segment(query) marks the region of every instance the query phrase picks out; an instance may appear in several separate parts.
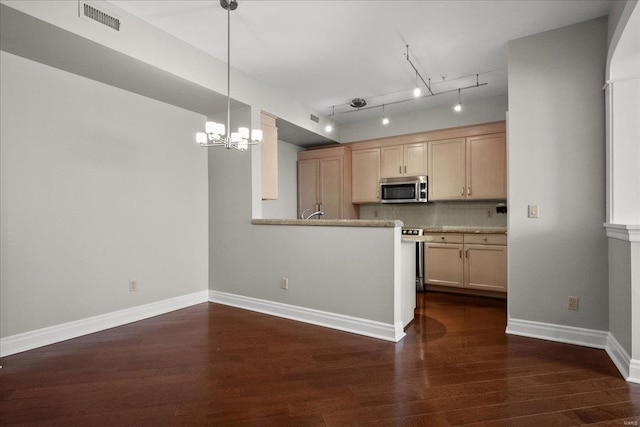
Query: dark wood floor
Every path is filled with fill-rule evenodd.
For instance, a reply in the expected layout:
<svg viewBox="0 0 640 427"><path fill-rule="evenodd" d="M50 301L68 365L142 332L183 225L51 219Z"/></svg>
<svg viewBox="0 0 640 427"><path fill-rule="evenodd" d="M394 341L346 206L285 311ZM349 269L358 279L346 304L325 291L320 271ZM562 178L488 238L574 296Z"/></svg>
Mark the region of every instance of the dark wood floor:
<svg viewBox="0 0 640 427"><path fill-rule="evenodd" d="M485 425L492 426L638 425L640 418L640 385L625 383L604 351L505 335L505 301L429 293L419 295L416 319L401 342L395 344L215 304L203 304L125 326L3 358L0 373L0 424L131 426L181 425L340 426L344 425L417 426Z"/></svg>

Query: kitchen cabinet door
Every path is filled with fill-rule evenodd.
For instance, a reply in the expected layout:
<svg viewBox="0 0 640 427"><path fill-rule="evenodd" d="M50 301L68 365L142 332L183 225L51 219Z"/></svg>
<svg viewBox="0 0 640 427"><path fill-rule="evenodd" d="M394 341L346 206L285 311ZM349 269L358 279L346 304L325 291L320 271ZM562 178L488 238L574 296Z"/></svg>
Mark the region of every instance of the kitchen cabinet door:
<svg viewBox="0 0 640 427"><path fill-rule="evenodd" d="M465 257L464 263L465 265L465 276L464 288L477 289L490 291L507 292L507 250L505 246L478 245L464 245Z"/></svg>
<svg viewBox="0 0 640 427"><path fill-rule="evenodd" d="M377 203L380 199L379 187L380 173L380 148L371 148L373 149L355 150L352 151L352 203Z"/></svg>
<svg viewBox="0 0 640 427"><path fill-rule="evenodd" d="M342 219L343 184L342 180L343 160L341 157L334 157L320 159L320 163L319 200L319 210L325 212L321 219Z"/></svg>
<svg viewBox="0 0 640 427"><path fill-rule="evenodd" d="M500 134L488 135L467 138L466 146L467 178L467 199L506 199L507 195L506 152L506 138L504 133Z"/></svg>
<svg viewBox="0 0 640 427"><path fill-rule="evenodd" d="M381 170L380 177L385 178L411 176L427 175L427 150L426 143L415 143L402 145L381 147Z"/></svg>
<svg viewBox="0 0 640 427"><path fill-rule="evenodd" d="M427 143L416 143L414 144L410 144L404 145L404 176L414 176L427 175L428 168L427 161Z"/></svg>
<svg viewBox="0 0 640 427"><path fill-rule="evenodd" d="M351 189L352 191L351 178L352 163L351 158L351 149L347 147L332 147L327 148L307 150L298 152L298 216L305 210L309 209L305 216L319 210L325 213L320 219L347 219L358 218L358 207L352 203Z"/></svg>
<svg viewBox="0 0 640 427"><path fill-rule="evenodd" d="M458 200L466 198L465 159L465 138L448 139L448 140L428 141L429 179L428 185L429 187L429 197L430 201L441 200Z"/></svg>
<svg viewBox="0 0 640 427"><path fill-rule="evenodd" d="M452 287L461 288L464 286L463 250L463 244L425 244L425 249L424 253L425 259L425 281L427 284Z"/></svg>
<svg viewBox="0 0 640 427"><path fill-rule="evenodd" d="M403 176L404 157L402 144L397 146L392 146L382 147L381 152L381 165L380 176L383 178L399 177Z"/></svg>
<svg viewBox="0 0 640 427"><path fill-rule="evenodd" d="M307 215L318 210L319 198L319 159L310 159L308 160L298 160L298 212L299 214L308 209Z"/></svg>

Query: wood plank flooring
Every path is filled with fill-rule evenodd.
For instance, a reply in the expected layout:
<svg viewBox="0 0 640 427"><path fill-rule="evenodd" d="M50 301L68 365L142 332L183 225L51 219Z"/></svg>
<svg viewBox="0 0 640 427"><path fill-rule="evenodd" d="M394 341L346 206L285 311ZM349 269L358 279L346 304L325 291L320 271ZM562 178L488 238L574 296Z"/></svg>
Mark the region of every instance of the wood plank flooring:
<svg viewBox="0 0 640 427"><path fill-rule="evenodd" d="M571 426L578 425L637 426L640 419L640 385L625 383L604 351L505 335L505 301L434 293L420 293L415 321L408 327L405 339L396 344L210 303L200 305L87 336L3 358L0 373L0 425L119 426L194 425L233 426L333 426L356 425L397 426Z"/></svg>

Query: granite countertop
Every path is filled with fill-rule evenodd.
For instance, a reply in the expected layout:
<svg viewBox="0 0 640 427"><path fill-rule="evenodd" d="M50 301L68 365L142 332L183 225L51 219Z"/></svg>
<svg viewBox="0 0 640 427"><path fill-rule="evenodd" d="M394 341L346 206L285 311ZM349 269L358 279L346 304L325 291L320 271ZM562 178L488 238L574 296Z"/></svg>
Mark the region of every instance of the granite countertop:
<svg viewBox="0 0 640 427"><path fill-rule="evenodd" d="M252 219L251 223L255 225L282 225L305 226L331 226L354 227L403 227L403 222L399 220L370 220L348 219L313 219L309 220L303 219Z"/></svg>
<svg viewBox="0 0 640 427"><path fill-rule="evenodd" d="M489 228L466 226L444 226L446 227L426 228L424 230L425 233L458 233L481 234L507 234L506 228Z"/></svg>

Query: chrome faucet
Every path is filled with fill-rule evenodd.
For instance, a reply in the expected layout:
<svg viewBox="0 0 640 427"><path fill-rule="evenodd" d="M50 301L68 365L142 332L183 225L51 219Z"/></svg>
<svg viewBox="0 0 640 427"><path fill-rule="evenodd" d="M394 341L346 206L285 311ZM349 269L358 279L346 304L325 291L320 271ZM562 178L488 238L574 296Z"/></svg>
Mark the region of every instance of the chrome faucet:
<svg viewBox="0 0 640 427"><path fill-rule="evenodd" d="M311 210L311 208L309 208L304 210L303 210L301 214L300 215L300 219L305 219L305 213Z"/></svg>
<svg viewBox="0 0 640 427"><path fill-rule="evenodd" d="M317 211L313 213L306 217L306 219L311 219L315 216L321 216L325 214L323 211Z"/></svg>

